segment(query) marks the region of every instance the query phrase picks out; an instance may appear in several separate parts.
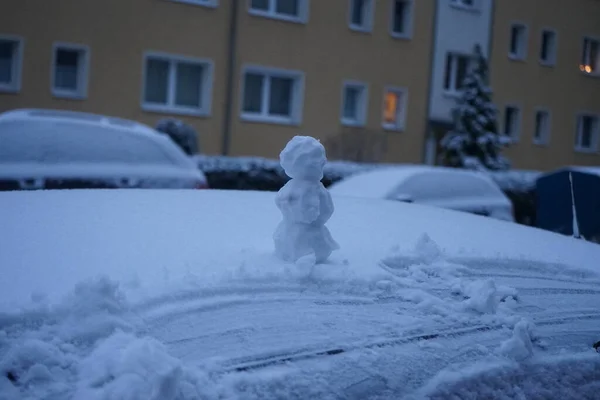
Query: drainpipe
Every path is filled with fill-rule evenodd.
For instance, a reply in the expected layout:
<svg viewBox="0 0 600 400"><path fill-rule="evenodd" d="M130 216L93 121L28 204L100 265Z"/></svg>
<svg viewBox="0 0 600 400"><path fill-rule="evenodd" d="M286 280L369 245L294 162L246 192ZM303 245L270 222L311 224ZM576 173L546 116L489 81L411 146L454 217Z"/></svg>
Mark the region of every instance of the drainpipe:
<svg viewBox="0 0 600 400"><path fill-rule="evenodd" d="M437 48L438 14L441 0L435 0L433 18L433 28L431 46L431 53L429 69L428 94L425 121L425 128L422 152L422 162L426 164L429 135L432 135L430 123L430 117L432 105L431 106L433 95L433 79L435 63L435 59L437 52ZM434 164L435 166L435 159Z"/></svg>
<svg viewBox="0 0 600 400"><path fill-rule="evenodd" d="M234 87L233 82L235 73L236 61L236 48L237 40L238 20L239 0L230 0L230 13L227 52L226 86L225 93L225 106L223 119L222 142L221 154L228 156L231 138L231 131L233 108L233 93Z"/></svg>

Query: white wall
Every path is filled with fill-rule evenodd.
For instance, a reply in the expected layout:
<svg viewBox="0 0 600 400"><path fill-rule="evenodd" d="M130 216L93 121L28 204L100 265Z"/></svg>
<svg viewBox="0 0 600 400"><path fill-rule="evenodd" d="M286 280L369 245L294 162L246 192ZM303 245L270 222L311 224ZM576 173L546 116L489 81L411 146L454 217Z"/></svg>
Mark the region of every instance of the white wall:
<svg viewBox="0 0 600 400"><path fill-rule="evenodd" d="M451 111L456 99L444 93L444 82L446 55L448 51L467 53L471 53L475 44L480 44L485 55L489 56L489 47L492 28L492 20L493 0L475 0L475 9L469 10L453 6L450 0L438 0L437 20L436 20L433 62L430 98L430 119L444 121L451 121Z"/></svg>

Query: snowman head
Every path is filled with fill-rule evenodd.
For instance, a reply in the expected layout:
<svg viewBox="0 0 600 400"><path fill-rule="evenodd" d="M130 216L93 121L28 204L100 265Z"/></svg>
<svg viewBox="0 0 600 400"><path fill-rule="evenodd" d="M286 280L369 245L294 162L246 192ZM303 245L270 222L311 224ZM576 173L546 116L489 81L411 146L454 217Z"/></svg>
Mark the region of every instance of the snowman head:
<svg viewBox="0 0 600 400"><path fill-rule="evenodd" d="M287 144L280 154L280 162L285 172L291 179L314 180L320 181L323 177L323 168L327 160L325 149L321 143L313 137L307 136L294 136Z"/></svg>

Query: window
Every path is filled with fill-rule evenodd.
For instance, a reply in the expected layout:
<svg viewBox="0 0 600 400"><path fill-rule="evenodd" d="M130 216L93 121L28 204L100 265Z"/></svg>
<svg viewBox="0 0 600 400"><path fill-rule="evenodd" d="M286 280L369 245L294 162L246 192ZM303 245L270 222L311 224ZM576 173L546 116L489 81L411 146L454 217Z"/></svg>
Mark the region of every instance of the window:
<svg viewBox="0 0 600 400"><path fill-rule="evenodd" d="M504 129L503 133L514 140L518 140L519 136L520 114L520 110L515 106L506 106L504 116Z"/></svg>
<svg viewBox="0 0 600 400"><path fill-rule="evenodd" d="M462 87L463 82L468 70L470 60L470 56L454 53L448 53L446 59L444 88L447 92L454 93L459 92Z"/></svg>
<svg viewBox="0 0 600 400"><path fill-rule="evenodd" d="M257 15L299 22L304 22L307 20L308 8L308 0L249 0L249 12L255 15Z"/></svg>
<svg viewBox="0 0 600 400"><path fill-rule="evenodd" d="M89 51L87 46L68 44L55 44L54 49L52 71L52 94L57 97L74 98L85 98L87 94L89 59Z"/></svg>
<svg viewBox="0 0 600 400"><path fill-rule="evenodd" d="M544 110L537 110L535 114L535 126L533 142L537 144L548 144L550 132L550 115L548 111Z"/></svg>
<svg viewBox="0 0 600 400"><path fill-rule="evenodd" d="M301 121L303 82L303 76L301 72L259 67L246 67L243 77L242 118L248 120L280 123L287 124L296 124Z"/></svg>
<svg viewBox="0 0 600 400"><path fill-rule="evenodd" d="M599 120L598 116L590 114L583 114L578 117L577 128L576 142L575 149L581 151L597 151L599 130Z"/></svg>
<svg viewBox="0 0 600 400"><path fill-rule="evenodd" d="M412 29L412 14L413 0L392 0L391 25L391 35L395 37L404 38L410 37Z"/></svg>
<svg viewBox="0 0 600 400"><path fill-rule="evenodd" d="M22 50L22 40L14 37L0 37L0 92L17 92L20 90L21 82Z"/></svg>
<svg viewBox="0 0 600 400"><path fill-rule="evenodd" d="M474 8L475 6L475 0L450 0L450 3L451 5L465 8Z"/></svg>
<svg viewBox="0 0 600 400"><path fill-rule="evenodd" d="M510 32L510 42L509 57L514 59L523 60L526 58L527 46L527 29L525 25L521 24L512 24Z"/></svg>
<svg viewBox="0 0 600 400"><path fill-rule="evenodd" d="M349 12L350 24L351 29L355 30L364 31L371 31L374 11L374 0L350 0L350 8Z"/></svg>
<svg viewBox="0 0 600 400"><path fill-rule="evenodd" d="M405 122L407 99L407 93L406 89L398 88L386 88L384 92L383 115L383 121L382 125L384 129L395 130L403 130L405 126Z"/></svg>
<svg viewBox="0 0 600 400"><path fill-rule="evenodd" d="M365 125L366 121L368 92L366 84L358 82L345 82L343 87L342 102L342 115L341 120L344 125L361 126Z"/></svg>
<svg viewBox="0 0 600 400"><path fill-rule="evenodd" d="M540 58L540 62L545 65L554 65L556 61L556 32L552 30L543 30L541 35Z"/></svg>
<svg viewBox="0 0 600 400"><path fill-rule="evenodd" d="M582 56L580 66L580 70L585 73L588 74L600 75L600 41L590 38L584 38Z"/></svg>
<svg viewBox="0 0 600 400"><path fill-rule="evenodd" d="M211 62L207 60L159 53L147 53L145 56L143 97L142 108L147 111L164 112L194 115L206 115L210 114L211 102L213 66Z"/></svg>

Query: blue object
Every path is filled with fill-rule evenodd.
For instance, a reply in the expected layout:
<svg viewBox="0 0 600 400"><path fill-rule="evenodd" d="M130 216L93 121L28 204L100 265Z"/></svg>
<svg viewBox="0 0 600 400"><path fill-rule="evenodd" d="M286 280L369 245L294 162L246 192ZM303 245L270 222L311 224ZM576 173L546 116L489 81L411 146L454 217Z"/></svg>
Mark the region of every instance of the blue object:
<svg viewBox="0 0 600 400"><path fill-rule="evenodd" d="M536 197L537 203L536 226L542 229L573 236L573 211L569 173L572 173L574 199L578 225L580 234L587 240L600 242L600 167L566 167L540 176L536 182Z"/></svg>

